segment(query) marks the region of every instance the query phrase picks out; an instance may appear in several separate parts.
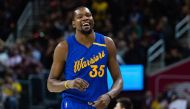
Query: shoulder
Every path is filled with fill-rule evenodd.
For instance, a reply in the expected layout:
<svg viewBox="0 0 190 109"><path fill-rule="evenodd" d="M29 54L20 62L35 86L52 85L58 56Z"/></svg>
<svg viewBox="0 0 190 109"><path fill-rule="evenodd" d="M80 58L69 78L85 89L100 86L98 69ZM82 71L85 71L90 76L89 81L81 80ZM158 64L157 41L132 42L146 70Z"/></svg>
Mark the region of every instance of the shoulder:
<svg viewBox="0 0 190 109"><path fill-rule="evenodd" d="M113 42L112 38L105 36L105 42L108 52L110 56L115 56L116 54L116 47L114 41Z"/></svg>
<svg viewBox="0 0 190 109"><path fill-rule="evenodd" d="M68 46L67 41L62 41L58 43L55 49L54 53L56 57L59 57L60 56L64 58L64 60L66 60L68 51Z"/></svg>
<svg viewBox="0 0 190 109"><path fill-rule="evenodd" d="M68 49L68 44L66 40L59 42L56 47L56 48L61 49L65 49L63 50Z"/></svg>
<svg viewBox="0 0 190 109"><path fill-rule="evenodd" d="M113 40L112 39L112 38L105 36L104 39L105 39L105 43L108 48L110 47L114 47L115 45Z"/></svg>

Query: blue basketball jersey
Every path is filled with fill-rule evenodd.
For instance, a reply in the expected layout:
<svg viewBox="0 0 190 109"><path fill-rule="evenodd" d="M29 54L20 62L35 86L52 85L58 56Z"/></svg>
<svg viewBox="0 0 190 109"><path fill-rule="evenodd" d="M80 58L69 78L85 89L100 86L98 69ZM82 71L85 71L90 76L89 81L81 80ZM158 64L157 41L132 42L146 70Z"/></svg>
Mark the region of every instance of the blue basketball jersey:
<svg viewBox="0 0 190 109"><path fill-rule="evenodd" d="M64 100L64 98L69 98L85 102L93 101L97 100L99 96L106 93L108 91L107 78L107 69L108 51L105 42L105 36L102 35L98 33L95 33L95 40L92 45L88 48L85 46L81 44L76 40L75 35L70 36L67 38L68 48L68 53L65 66L64 75L66 80L72 80L76 78L81 78L85 80L89 83L89 87L84 91L82 92L76 89L69 89L62 92L62 96Z"/></svg>

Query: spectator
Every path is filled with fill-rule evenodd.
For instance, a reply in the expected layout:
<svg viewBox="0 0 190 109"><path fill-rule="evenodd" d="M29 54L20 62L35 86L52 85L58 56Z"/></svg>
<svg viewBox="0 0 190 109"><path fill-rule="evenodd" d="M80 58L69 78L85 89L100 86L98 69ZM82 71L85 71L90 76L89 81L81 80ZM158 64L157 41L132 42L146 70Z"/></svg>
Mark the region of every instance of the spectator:
<svg viewBox="0 0 190 109"><path fill-rule="evenodd" d="M115 107L113 108L116 109L133 109L133 105L130 99L128 98L123 98L125 97L117 99L117 103Z"/></svg>
<svg viewBox="0 0 190 109"><path fill-rule="evenodd" d="M4 106L5 104L5 109L17 109L18 104L18 100L20 96L21 90L22 92L22 87L20 83L16 80L14 79L12 74L7 73L5 76L5 81L2 87L3 96L5 97L5 101Z"/></svg>
<svg viewBox="0 0 190 109"><path fill-rule="evenodd" d="M6 65L5 62L7 62L8 58L8 54L5 49L4 43L0 38L0 63L4 65Z"/></svg>
<svg viewBox="0 0 190 109"><path fill-rule="evenodd" d="M177 96L173 95L173 100L169 105L168 109L187 109L188 101L186 99L178 98Z"/></svg>
<svg viewBox="0 0 190 109"><path fill-rule="evenodd" d="M151 109L151 105L153 100L153 96L151 91L147 91L145 95L145 106L146 108L144 109Z"/></svg>

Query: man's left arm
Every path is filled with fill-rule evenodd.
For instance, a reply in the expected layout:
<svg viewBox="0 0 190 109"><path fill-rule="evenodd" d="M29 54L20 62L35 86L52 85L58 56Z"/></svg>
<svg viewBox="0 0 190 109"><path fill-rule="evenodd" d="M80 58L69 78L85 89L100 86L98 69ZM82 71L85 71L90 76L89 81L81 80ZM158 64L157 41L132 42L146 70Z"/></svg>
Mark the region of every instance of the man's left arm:
<svg viewBox="0 0 190 109"><path fill-rule="evenodd" d="M122 90L123 82L120 71L118 63L116 57L116 48L114 43L112 39L107 37L106 36L105 40L108 51L108 67L111 74L113 80L113 84L111 90L105 94L101 95L97 100L93 102L89 102L89 105L91 105L97 109L102 109L106 108L109 104L111 100L112 99L118 95L121 91Z"/></svg>
<svg viewBox="0 0 190 109"><path fill-rule="evenodd" d="M113 80L113 84L111 89L108 93L111 97L112 98L116 97L121 91L123 86L123 82L121 74L119 67L119 65L116 58L116 47L112 39L108 37L107 38L106 36L105 41L108 51L108 68L111 74Z"/></svg>

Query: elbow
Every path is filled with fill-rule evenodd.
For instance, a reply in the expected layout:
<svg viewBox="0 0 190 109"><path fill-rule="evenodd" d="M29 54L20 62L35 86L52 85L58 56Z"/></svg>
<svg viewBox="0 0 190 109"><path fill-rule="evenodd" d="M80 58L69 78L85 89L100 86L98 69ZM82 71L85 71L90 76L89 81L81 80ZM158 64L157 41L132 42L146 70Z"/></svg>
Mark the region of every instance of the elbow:
<svg viewBox="0 0 190 109"><path fill-rule="evenodd" d="M124 85L123 80L121 76L119 76L115 79L113 79L114 81L114 85L116 85L118 91L121 92L123 88L123 83Z"/></svg>
<svg viewBox="0 0 190 109"><path fill-rule="evenodd" d="M124 85L123 80L121 76L120 81L120 91L122 91L123 87L123 83Z"/></svg>
<svg viewBox="0 0 190 109"><path fill-rule="evenodd" d="M47 88L49 92L54 92L51 84L52 84L50 80L48 78L47 84Z"/></svg>

